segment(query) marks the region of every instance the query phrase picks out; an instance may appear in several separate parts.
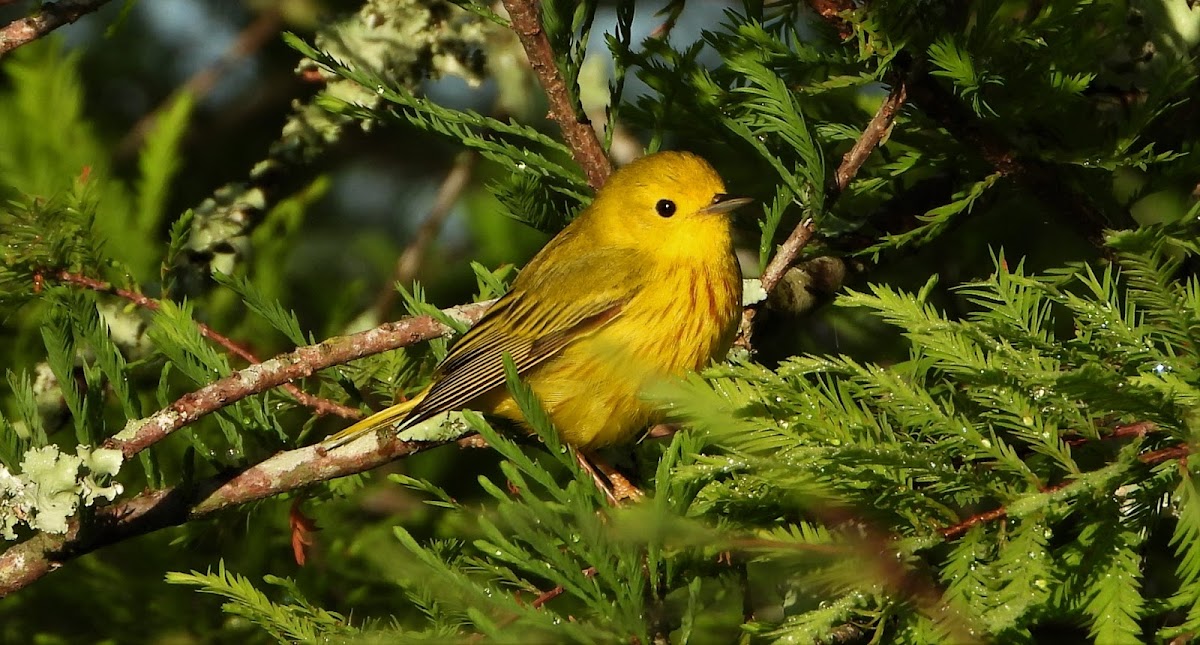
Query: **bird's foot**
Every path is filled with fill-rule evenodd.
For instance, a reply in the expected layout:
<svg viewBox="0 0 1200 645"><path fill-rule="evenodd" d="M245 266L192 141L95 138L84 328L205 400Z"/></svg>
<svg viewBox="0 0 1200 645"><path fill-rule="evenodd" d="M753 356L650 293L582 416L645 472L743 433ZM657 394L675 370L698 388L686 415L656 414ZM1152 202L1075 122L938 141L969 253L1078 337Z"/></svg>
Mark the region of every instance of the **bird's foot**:
<svg viewBox="0 0 1200 645"><path fill-rule="evenodd" d="M594 483L605 495L611 505L620 506L628 502L636 503L645 497L645 493L632 483L622 474L604 460L594 455L588 455L581 452L576 452L577 460L581 467L591 476Z"/></svg>

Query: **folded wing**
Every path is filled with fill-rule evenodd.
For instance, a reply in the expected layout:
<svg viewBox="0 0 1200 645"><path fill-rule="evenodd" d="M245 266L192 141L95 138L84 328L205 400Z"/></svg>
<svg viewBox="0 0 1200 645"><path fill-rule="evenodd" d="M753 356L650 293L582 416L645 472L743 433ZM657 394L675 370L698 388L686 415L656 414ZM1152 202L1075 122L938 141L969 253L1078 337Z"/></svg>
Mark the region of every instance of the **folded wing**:
<svg viewBox="0 0 1200 645"><path fill-rule="evenodd" d="M485 316L456 343L434 376L434 382L428 392L403 420L401 427L412 425L447 411L458 409L505 383L503 356L509 354L521 374L551 358L575 340L593 333L621 314L626 304L640 291L645 279L644 273L631 268L647 266L636 261L638 251L621 249L609 250L581 249L574 255L550 254L548 246L521 274L511 290L494 305ZM554 256L553 264L541 261L550 255Z"/></svg>

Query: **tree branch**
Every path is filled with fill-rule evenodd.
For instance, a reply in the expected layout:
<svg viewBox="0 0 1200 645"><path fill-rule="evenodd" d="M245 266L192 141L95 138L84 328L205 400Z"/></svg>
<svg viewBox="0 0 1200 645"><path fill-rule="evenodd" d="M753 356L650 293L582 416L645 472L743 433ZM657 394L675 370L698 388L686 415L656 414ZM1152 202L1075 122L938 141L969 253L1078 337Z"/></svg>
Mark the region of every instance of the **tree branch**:
<svg viewBox="0 0 1200 645"><path fill-rule="evenodd" d="M845 154L834 176L834 182L827 190L825 205L830 205L844 192L870 155L880 144L890 130L907 97L907 80L899 79L894 84L891 90L850 150ZM762 277L763 288L768 293L772 291L813 236L812 223L810 219L796 227L764 270Z"/></svg>
<svg viewBox="0 0 1200 645"><path fill-rule="evenodd" d="M65 25L73 23L83 16L97 10L110 0L59 0L55 2L45 2L35 13L12 22L0 29L0 58L15 49L40 38Z"/></svg>
<svg viewBox="0 0 1200 645"><path fill-rule="evenodd" d="M24 587L73 559L109 544L209 515L214 512L320 482L369 470L383 464L445 443L436 441L406 442L395 436L372 433L332 452L317 445L281 452L233 476L216 477L192 486L145 492L127 500L98 509L86 523L73 518L65 535L40 533L0 554L0 598ZM105 447L120 450L127 459L182 427L235 402L325 368L444 335L451 330L429 316L415 316L352 335L332 338L244 369L181 397L168 407L144 419L131 421L122 432L105 442ZM468 323L477 322L493 300L445 309L445 314ZM478 447L478 438L471 436L457 440L463 447ZM132 299L146 297L129 292L119 295ZM112 286L94 280L108 292Z"/></svg>
<svg viewBox="0 0 1200 645"><path fill-rule="evenodd" d="M180 486L163 490L149 490L127 500L97 509L94 516L82 523L79 518L72 519L65 535L40 533L0 554L0 598L19 590L61 567L67 562L105 546L204 517L221 510L294 490L320 482L369 470L394 460L441 445L446 442L405 442L392 435L372 433L342 448L327 452L318 445L278 453L232 477L213 478L188 487ZM458 441L465 447L473 447L472 436Z"/></svg>
<svg viewBox="0 0 1200 645"><path fill-rule="evenodd" d="M835 29L843 40L847 39L853 35L853 26L841 15L854 9L853 0L808 0L808 5L823 19Z"/></svg>
<svg viewBox="0 0 1200 645"><path fill-rule="evenodd" d="M166 408L146 418L130 421L122 431L105 442L104 447L121 450L127 459L179 429L212 412L248 397L299 378L307 377L320 370L364 357L399 348L447 334L451 330L429 316L417 316L384 324L370 330L352 335L330 338L319 344L298 348L292 352L246 368L185 395ZM447 315L469 323L477 321L493 301L456 306L444 311Z"/></svg>
<svg viewBox="0 0 1200 645"><path fill-rule="evenodd" d="M142 308L156 312L162 308L158 301L138 293L117 287L105 282L79 274L63 271L58 274L58 278L63 282L80 286L102 293L115 295L125 299ZM319 415L332 413L344 418L356 420L362 418L362 414L357 410L333 401L312 395L290 383L286 383L281 386L300 403L311 408ZM220 345L254 366L262 362L246 348L203 323L195 322L201 335Z"/></svg>
<svg viewBox="0 0 1200 645"><path fill-rule="evenodd" d="M549 104L549 115L559 126L576 162L582 167L592 189L600 189L612 171L611 163L586 115L576 114L570 93L555 61L555 54L541 23L539 5L535 0L503 0L503 4L509 15L512 26L521 42L533 69L547 96Z"/></svg>

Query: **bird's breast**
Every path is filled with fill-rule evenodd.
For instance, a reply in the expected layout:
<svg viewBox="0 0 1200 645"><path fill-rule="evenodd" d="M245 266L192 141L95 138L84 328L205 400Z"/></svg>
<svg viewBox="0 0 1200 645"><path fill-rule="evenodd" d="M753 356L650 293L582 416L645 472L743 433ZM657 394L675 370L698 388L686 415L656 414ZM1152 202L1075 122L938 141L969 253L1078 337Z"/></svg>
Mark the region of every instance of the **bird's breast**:
<svg viewBox="0 0 1200 645"><path fill-rule="evenodd" d="M618 315L601 327L569 344L555 358L537 366L526 377L546 407L567 442L586 449L625 441L655 419L654 408L642 398L646 387L660 380L705 367L712 359L722 357L733 340L741 310L741 277L732 255L727 263L699 264L680 263L655 271L645 283L651 286L633 296ZM515 419L520 415L509 397L503 395L489 411Z"/></svg>
<svg viewBox="0 0 1200 645"><path fill-rule="evenodd" d="M655 285L641 293L630 302L623 314L613 321L612 335L633 362L644 362L650 372L673 375L686 371L701 369L713 359L722 357L732 342L741 310L741 277L735 260L730 256L727 262L703 264L679 263L659 268L650 284Z"/></svg>

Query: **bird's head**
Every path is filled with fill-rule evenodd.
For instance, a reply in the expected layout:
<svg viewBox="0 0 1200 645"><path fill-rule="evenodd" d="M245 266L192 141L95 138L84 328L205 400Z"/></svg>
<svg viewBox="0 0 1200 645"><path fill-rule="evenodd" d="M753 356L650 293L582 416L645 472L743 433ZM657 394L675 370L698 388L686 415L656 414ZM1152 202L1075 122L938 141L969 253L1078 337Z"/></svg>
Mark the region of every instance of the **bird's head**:
<svg viewBox="0 0 1200 645"><path fill-rule="evenodd" d="M600 191L585 216L590 219L588 224L602 230L605 237L615 243L652 250L662 256L727 253L731 244L730 212L752 200L727 196L722 179L706 161L695 154L684 152L660 152L639 159L615 171Z"/></svg>

